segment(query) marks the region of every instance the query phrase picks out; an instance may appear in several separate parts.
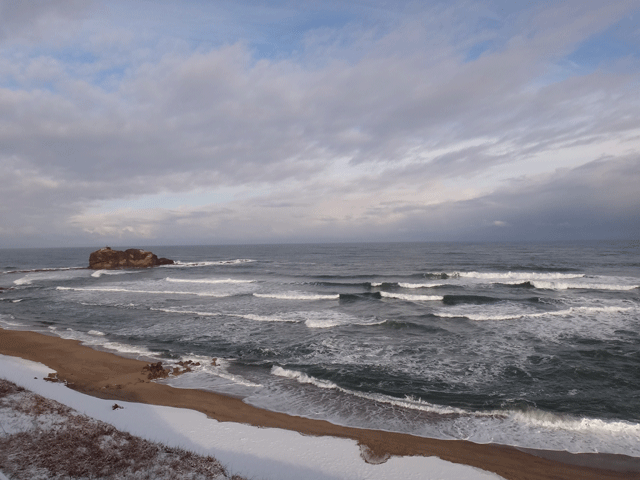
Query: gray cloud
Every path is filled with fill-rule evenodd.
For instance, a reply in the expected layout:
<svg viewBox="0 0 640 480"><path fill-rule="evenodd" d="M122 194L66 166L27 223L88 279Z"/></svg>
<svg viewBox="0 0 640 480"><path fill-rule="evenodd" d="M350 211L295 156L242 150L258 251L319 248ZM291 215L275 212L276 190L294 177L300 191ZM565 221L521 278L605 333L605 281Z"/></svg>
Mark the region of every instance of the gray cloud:
<svg viewBox="0 0 640 480"><path fill-rule="evenodd" d="M595 212L600 226L615 218L618 235L635 231L633 207L640 203L629 182L638 180L640 101L637 64L631 59L624 69L602 68L587 74L560 61L585 39L615 23L633 7L633 1L603 8L599 3L536 7L532 12L514 12L511 17L488 28L478 28L491 12L477 8L458 15L453 7L433 7L394 16L389 22L353 23L309 32L299 51L283 57L258 59L247 40L194 50L172 37L164 42L147 38L136 47L139 32L132 32L117 46L108 34L128 27L104 25L92 33L99 12L86 2L46 2L39 9L2 3L0 7L7 15L0 23L0 64L8 67L0 77L0 165L5 179L0 198L3 218L0 245L15 245L28 235L36 244L43 235L68 235L76 241L91 243L105 239L143 238L153 241L187 241L186 237L222 241L284 241L288 240L492 238L496 235L530 236L517 225L539 225L539 236L556 235L555 225L568 225L561 235L578 236L587 229L590 212ZM141 211L134 202L143 196L214 192L221 187L255 189L260 194L222 204L166 206ZM15 57L17 40L35 45L61 21L73 24L58 44L86 53L87 60L70 59L56 50L26 47L21 58ZM467 50L477 42L488 42L490 48L476 60L467 60ZM31 26L43 22L43 34L31 34ZM191 232L183 238L175 237L176 228ZM106 200L120 206L105 208Z"/></svg>
<svg viewBox="0 0 640 480"><path fill-rule="evenodd" d="M615 159L604 158L570 170L561 170L531 178L514 179L506 186L490 194L467 201L445 203L437 206L425 208L416 214L408 216L403 222L403 228L413 232L415 238L437 239L441 238L454 239L473 234L476 239L497 241L502 240L562 240L620 238L637 238L640 233L640 191L637 187L640 177L640 155L634 155Z"/></svg>
<svg viewBox="0 0 640 480"><path fill-rule="evenodd" d="M0 5L0 42L13 42L17 41L36 42L45 39L49 42L61 40L70 35L77 25L77 21L85 17L90 0L44 0L36 2L17 2L9 0L1 0Z"/></svg>

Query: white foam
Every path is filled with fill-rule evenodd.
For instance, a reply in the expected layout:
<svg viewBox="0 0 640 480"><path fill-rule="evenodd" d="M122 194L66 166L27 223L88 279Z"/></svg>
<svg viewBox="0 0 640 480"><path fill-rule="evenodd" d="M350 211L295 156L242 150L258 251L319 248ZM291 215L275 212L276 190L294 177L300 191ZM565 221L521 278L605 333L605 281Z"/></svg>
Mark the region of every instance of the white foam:
<svg viewBox="0 0 640 480"><path fill-rule="evenodd" d="M582 314L611 313L627 312L635 309L631 307L606 306L604 307L573 307L566 309L556 311L536 312L517 311L512 313L485 315L470 313L466 311L459 311L454 313L450 312L438 312L436 315L443 318L458 318L463 317L475 321L509 320L525 318L540 318L558 316L566 316L571 317Z"/></svg>
<svg viewBox="0 0 640 480"><path fill-rule="evenodd" d="M254 388L262 387L262 385L251 381L241 376L235 375L228 371L229 363L226 359L220 358L216 358L216 365L211 365L211 357L207 356L192 355L182 356L182 361L200 362L199 366L192 365L188 366L193 370L187 375L183 374L177 377L170 377L164 380L159 380L158 383L165 383L178 388L193 388L197 389L202 388L203 380L202 375L212 375L227 380L236 385ZM166 366L173 367L177 367L180 365L176 362L169 362Z"/></svg>
<svg viewBox="0 0 640 480"><path fill-rule="evenodd" d="M0 313L0 326L1 324L3 329L4 328L9 327L10 330L12 326L13 327L23 327L27 325L15 321L15 318L11 315L1 315Z"/></svg>
<svg viewBox="0 0 640 480"><path fill-rule="evenodd" d="M341 389L338 385L332 382L315 378L306 374L305 373L293 370L285 369L279 366L273 366L271 370L271 374L282 377L293 379L302 384L312 384L320 388L331 389Z"/></svg>
<svg viewBox="0 0 640 480"><path fill-rule="evenodd" d="M295 370L286 369L279 366L273 366L271 372L274 375L287 378L292 379L302 384L311 384L317 387L325 389L333 389L352 396L405 408L442 414L450 414L454 413L469 414L469 412L452 407L446 407L434 405L426 402L408 397L401 399L380 394L360 392L347 389L339 386L333 382L316 378Z"/></svg>
<svg viewBox="0 0 640 480"><path fill-rule="evenodd" d="M344 313L325 310L323 311L306 311L284 312L271 315L239 314L231 314L229 315L256 321L265 322L302 323L309 328L328 328L343 325L349 325L353 324L362 325L372 325L384 323L384 320L379 320L375 318L368 320L364 320Z"/></svg>
<svg viewBox="0 0 640 480"><path fill-rule="evenodd" d="M640 285L632 285L610 284L595 283L579 282L575 283L563 282L537 281L529 281L535 288L542 289L560 290L575 289L613 290L630 290L640 288Z"/></svg>
<svg viewBox="0 0 640 480"><path fill-rule="evenodd" d="M518 319L526 316L530 317L541 316L544 314L533 314L517 313L501 315L482 315L466 313L452 313L440 312L435 315L442 318L466 318L470 320L477 321L492 321L509 320Z"/></svg>
<svg viewBox="0 0 640 480"><path fill-rule="evenodd" d="M510 413L510 417L520 422L523 422L535 427L540 427L552 430L563 430L571 432L586 432L600 434L604 433L618 435L640 439L640 424L616 420L609 421L605 420L589 418L576 418L568 415L564 416L535 409L531 409L526 411L518 411Z"/></svg>
<svg viewBox="0 0 640 480"><path fill-rule="evenodd" d="M59 268L41 268L33 269L19 270L15 270L0 272L2 274L28 273L45 272L65 271L72 270L84 270L84 267L61 267Z"/></svg>
<svg viewBox="0 0 640 480"><path fill-rule="evenodd" d="M409 301L439 301L443 300L443 296L431 295L412 295L396 293L388 292L380 292L382 297L399 299Z"/></svg>
<svg viewBox="0 0 640 480"><path fill-rule="evenodd" d="M488 279L501 279L526 281L533 280L544 280L565 279L582 278L586 275L577 273L568 273L550 272L548 273L536 272L482 272L470 271L472 272L454 272L448 276L454 277Z"/></svg>
<svg viewBox="0 0 640 480"><path fill-rule="evenodd" d="M271 298L285 300L330 300L339 299L339 294L326 295L306 293L302 292L290 291L292 292L272 293L265 293L261 294L257 293L253 293L253 295L259 298Z"/></svg>
<svg viewBox="0 0 640 480"><path fill-rule="evenodd" d="M304 323L309 328L329 328L337 326L350 325L372 325L384 323L384 320L378 320L375 317L367 320L343 313L340 312L326 311L314 312L303 312L305 317Z"/></svg>
<svg viewBox="0 0 640 480"><path fill-rule="evenodd" d="M167 277L165 280L169 282L180 283L185 283L208 284L223 284L246 283L254 283L256 280L249 280L233 279L229 278L225 279L183 279Z"/></svg>
<svg viewBox="0 0 640 480"><path fill-rule="evenodd" d="M250 381L240 376L234 375L227 372L222 371L218 371L213 374L219 377L228 380L237 385L241 385L247 387L258 388L263 387L263 385L256 383Z"/></svg>
<svg viewBox="0 0 640 480"><path fill-rule="evenodd" d="M551 272L547 273L537 272L455 272L448 275L453 279L467 279L475 283L480 282L500 283L510 285L516 285L528 282L535 288L556 290L579 289L612 290L629 290L640 288L637 278L627 277L603 276L589 277L584 274Z"/></svg>
<svg viewBox="0 0 640 480"><path fill-rule="evenodd" d="M100 343L96 342L95 345L107 349L112 350L119 353L124 354L131 355L135 355L139 357L153 357L156 355L151 351L144 347L135 346L127 344L123 344L118 342L110 342ZM85 340L81 342L84 344L88 344L92 343Z"/></svg>
<svg viewBox="0 0 640 480"><path fill-rule="evenodd" d="M88 345L95 346L115 351L122 354L149 357L153 357L153 352L144 347L114 342L106 341L102 338L104 335L90 333L86 333L69 328L62 330L58 330L55 326L50 326L48 329L60 337L65 339L78 340L84 345Z"/></svg>
<svg viewBox="0 0 640 480"><path fill-rule="evenodd" d="M334 390L353 397L404 409L420 411L444 415L439 421L423 423L408 413L396 412L401 418L410 419L408 426L399 428L393 420L391 424L371 422L369 409L364 423L353 422L353 417L347 413L348 418L334 417L333 421L351 426L397 431L435 438L464 439L479 443L497 443L528 448L537 448L569 451L573 453L590 452L604 452L640 456L640 424L626 421L575 417L570 415L556 414L532 408L525 411L511 410L470 411L458 408L438 406L411 397L397 398L379 394L358 392L343 388L328 380L322 380L298 371L273 366L271 374L327 390ZM341 398L340 405L344 406L353 403ZM321 401L326 404L328 396L320 394ZM314 410L314 406L310 404L309 409Z"/></svg>
<svg viewBox="0 0 640 480"><path fill-rule="evenodd" d="M139 290L111 287L65 287L59 286L55 289L65 291L79 291L98 292L121 293L135 293L150 294L173 295L188 295L221 298L231 296L234 294L226 294L206 292L191 292L177 291L155 290Z"/></svg>
<svg viewBox="0 0 640 480"><path fill-rule="evenodd" d="M236 265L255 262L257 260L249 259L234 259L232 260L206 261L194 262L188 262L176 261L171 265L165 265L162 267L201 267L206 266L229 265Z"/></svg>
<svg viewBox="0 0 640 480"><path fill-rule="evenodd" d="M134 273L136 271L126 270L97 270L91 274L92 277L97 278L98 278L104 275L118 275Z"/></svg>
<svg viewBox="0 0 640 480"><path fill-rule="evenodd" d="M297 323L301 323L300 315L296 312L289 312L280 314L272 315L265 315L246 314L244 315L238 314L232 315L239 317L251 320L263 322L278 322Z"/></svg>
<svg viewBox="0 0 640 480"><path fill-rule="evenodd" d="M404 288L410 289L425 288L431 288L445 285L447 284L439 283L434 283L436 284L431 283L427 284L428 283L421 283L417 284L411 283L398 283L399 287Z"/></svg>
<svg viewBox="0 0 640 480"><path fill-rule="evenodd" d="M65 268L63 269L42 269L36 270L31 273L27 273L24 277L19 278L13 281L14 284L18 286L26 286L31 285L35 282L43 281L70 280L75 278L89 276L88 269L70 268Z"/></svg>
<svg viewBox="0 0 640 480"><path fill-rule="evenodd" d="M97 330L90 330L87 332L89 335L100 336L105 336L105 333Z"/></svg>
<svg viewBox="0 0 640 480"><path fill-rule="evenodd" d="M382 282L372 282L370 283L371 287L378 287L382 286Z"/></svg>
<svg viewBox="0 0 640 480"><path fill-rule="evenodd" d="M158 311L167 313L188 314L200 316L217 316L221 315L220 313L206 312L203 311L185 310L155 308L151 307L150 310L154 311Z"/></svg>
<svg viewBox="0 0 640 480"><path fill-rule="evenodd" d="M226 380L228 380L238 385L255 388L260 388L264 386L262 385L251 381L241 376L233 374L227 371L228 366L228 362L223 359L218 359L217 361L218 365L216 366L209 365L205 368L208 373L212 373L217 376Z"/></svg>

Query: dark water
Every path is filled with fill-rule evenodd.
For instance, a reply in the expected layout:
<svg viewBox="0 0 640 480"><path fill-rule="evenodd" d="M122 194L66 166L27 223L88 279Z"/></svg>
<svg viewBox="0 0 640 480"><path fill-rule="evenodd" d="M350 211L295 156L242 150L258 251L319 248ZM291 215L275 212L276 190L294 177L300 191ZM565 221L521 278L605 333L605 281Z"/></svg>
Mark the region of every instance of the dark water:
<svg viewBox="0 0 640 480"><path fill-rule="evenodd" d="M184 247L156 247L153 253L181 261L179 265L146 270L94 271L84 269L91 249L0 250L0 287L13 289L0 291L0 327L44 331L129 355L160 358L167 363L189 358L204 363L194 372L168 381L173 385L210 389L241 397L249 403L266 408L351 425L414 433L418 435L584 452L599 451L640 456L640 245L637 241L574 244L378 244ZM218 367L210 364L210 357L220 358Z"/></svg>

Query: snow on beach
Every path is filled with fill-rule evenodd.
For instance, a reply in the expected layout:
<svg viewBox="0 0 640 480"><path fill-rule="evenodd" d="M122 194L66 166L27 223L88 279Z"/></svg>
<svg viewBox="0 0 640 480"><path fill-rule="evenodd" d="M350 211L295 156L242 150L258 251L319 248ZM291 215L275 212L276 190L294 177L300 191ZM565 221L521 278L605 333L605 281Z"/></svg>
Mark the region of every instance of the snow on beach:
<svg viewBox="0 0 640 480"><path fill-rule="evenodd" d="M42 396L56 401L89 417L112 425L118 430L172 447L188 450L203 455L216 457L231 473L257 479L307 479L314 480L357 479L405 480L418 479L456 479L485 480L502 478L497 475L464 465L450 463L435 457L392 457L380 464L368 463L362 459L367 456L353 440L328 437L303 436L296 432L270 428L260 428L242 424L216 421L199 412L177 408L125 402L118 402L122 409L112 409L114 401L99 399L79 393L60 384L43 381L53 370L41 364L15 357L0 355L0 377ZM8 420L0 414L0 426Z"/></svg>

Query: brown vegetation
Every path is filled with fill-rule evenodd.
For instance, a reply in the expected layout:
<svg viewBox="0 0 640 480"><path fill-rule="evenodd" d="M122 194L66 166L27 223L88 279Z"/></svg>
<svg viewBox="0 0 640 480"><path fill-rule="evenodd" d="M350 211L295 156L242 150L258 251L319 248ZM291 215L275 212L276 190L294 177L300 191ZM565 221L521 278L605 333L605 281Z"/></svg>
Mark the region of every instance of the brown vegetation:
<svg viewBox="0 0 640 480"><path fill-rule="evenodd" d="M12 479L80 479L95 478L119 480L124 479L221 479L242 480L241 477L229 475L219 462L210 456L202 456L185 450L151 442L121 431L108 424L80 414L61 404L32 393L10 382L0 379L0 427L4 423L8 430L0 428L0 469ZM14 425L13 432L9 425L9 417L22 414L29 416L32 420ZM123 408L115 404L114 408Z"/></svg>

